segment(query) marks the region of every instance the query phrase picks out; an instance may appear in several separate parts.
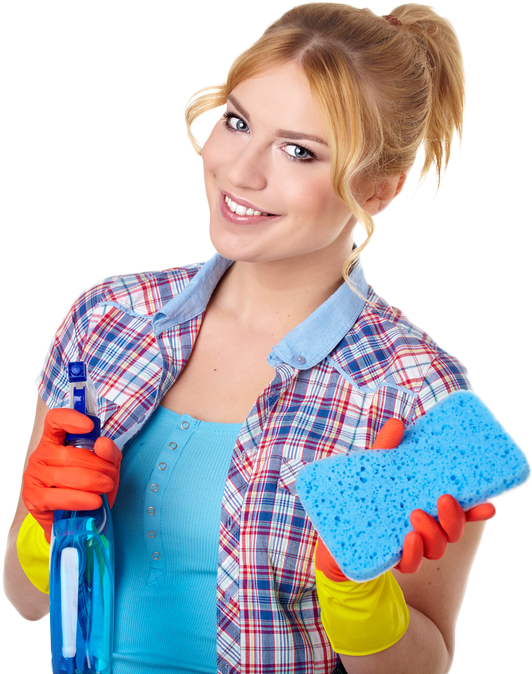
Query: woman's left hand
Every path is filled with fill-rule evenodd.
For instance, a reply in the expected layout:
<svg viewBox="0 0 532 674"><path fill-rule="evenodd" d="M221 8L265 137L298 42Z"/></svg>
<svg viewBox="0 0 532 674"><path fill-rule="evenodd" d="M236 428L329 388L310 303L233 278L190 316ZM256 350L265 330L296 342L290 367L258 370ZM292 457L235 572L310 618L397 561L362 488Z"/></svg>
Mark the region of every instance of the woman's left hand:
<svg viewBox="0 0 532 674"><path fill-rule="evenodd" d="M410 520L414 530L408 533L404 539L402 558L395 568L402 573L411 574L419 570L424 557L430 560L441 559L445 553L447 544L458 542L462 537L466 522L477 522L491 519L495 514L495 507L489 502L474 507L466 512L452 495L444 494L437 501L438 521L423 510L417 509L411 513ZM403 437L404 425L399 419L391 418L384 423L376 437L372 449L393 449L398 447ZM316 555L323 565L322 570L331 580L344 581L348 580L322 542L318 540Z"/></svg>
<svg viewBox="0 0 532 674"><path fill-rule="evenodd" d="M401 637L408 624L408 612L401 590L389 571L373 581L359 584L345 576L319 537L315 552L316 583L324 625L333 646L338 653L355 655L370 654L387 648ZM494 505L487 503L474 507L466 513L454 497L447 494L440 497L437 504L439 523L425 511L418 509L412 512L410 520L414 530L405 537L402 559L396 567L400 572L412 574L419 570L423 559L440 559L445 553L448 542L456 542L462 538L466 521L485 521L495 515ZM389 419L381 428L371 449L392 449L397 447L402 439L404 426L399 419ZM363 633L364 637L358 646L354 635L358 633ZM367 650L365 646L370 635L375 644ZM395 621L389 621L390 609L397 615ZM364 616L364 625L355 623L361 622L357 615ZM364 609L354 613L350 612L352 608ZM384 601L389 607L379 606ZM351 650L351 643L356 647Z"/></svg>
<svg viewBox="0 0 532 674"><path fill-rule="evenodd" d="M466 522L477 522L491 519L495 514L495 507L490 503L485 503L474 507L466 512L452 495L446 494L440 497L437 502L438 521L421 509L414 510L410 516L410 521L414 529L406 535L403 546L402 558L395 568L401 572L411 574L419 570L424 557L431 560L441 559L445 553L447 544L458 542L462 537Z"/></svg>

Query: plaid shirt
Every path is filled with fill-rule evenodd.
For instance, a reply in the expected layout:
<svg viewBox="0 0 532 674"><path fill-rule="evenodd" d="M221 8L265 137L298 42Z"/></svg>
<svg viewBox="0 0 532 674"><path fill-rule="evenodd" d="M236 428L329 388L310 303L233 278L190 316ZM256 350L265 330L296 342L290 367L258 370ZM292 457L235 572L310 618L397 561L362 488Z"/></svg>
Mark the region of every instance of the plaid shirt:
<svg viewBox="0 0 532 674"><path fill-rule="evenodd" d="M469 388L464 368L367 286L359 264L350 277L362 296L355 294L345 283L319 308L278 343L267 358L277 374L257 400L239 433L226 481L220 526L217 600L217 653L219 674L330 674L338 662L320 622L312 559L317 536L295 492L295 476L306 463L347 451L352 445L369 448L384 420L396 416L408 424L453 390ZM140 430L183 369L191 353L210 295L231 262L217 255L207 263L160 272L110 278L80 296L58 331L39 380L40 395L50 408L68 404L67 361L85 360L98 394L98 409L104 432L121 447Z"/></svg>

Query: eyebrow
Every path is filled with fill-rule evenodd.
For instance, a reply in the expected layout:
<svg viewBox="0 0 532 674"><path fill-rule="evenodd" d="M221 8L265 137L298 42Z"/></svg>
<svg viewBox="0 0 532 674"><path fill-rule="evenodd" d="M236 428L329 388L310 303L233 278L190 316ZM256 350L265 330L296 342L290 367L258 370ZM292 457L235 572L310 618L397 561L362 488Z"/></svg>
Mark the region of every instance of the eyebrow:
<svg viewBox="0 0 532 674"><path fill-rule="evenodd" d="M309 140L328 146L328 144L322 139L316 136L296 131L292 131L283 129L278 129L274 132L276 136L286 138L292 140ZM226 97L229 102L231 102L241 115L251 121L251 118L249 114L239 103L231 93Z"/></svg>

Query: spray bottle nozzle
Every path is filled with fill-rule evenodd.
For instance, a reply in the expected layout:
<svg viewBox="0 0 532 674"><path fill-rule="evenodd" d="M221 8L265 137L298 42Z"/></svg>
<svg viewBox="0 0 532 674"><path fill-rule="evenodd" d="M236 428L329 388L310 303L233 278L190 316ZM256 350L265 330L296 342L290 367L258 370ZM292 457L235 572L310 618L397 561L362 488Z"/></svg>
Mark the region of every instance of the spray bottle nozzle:
<svg viewBox="0 0 532 674"><path fill-rule="evenodd" d="M86 367L84 362L69 362L68 365L68 378L70 383L81 382L86 382L87 378Z"/></svg>
<svg viewBox="0 0 532 674"><path fill-rule="evenodd" d="M100 435L100 421L96 414L94 400L96 396L88 375L85 363L81 361L76 361L68 363L68 377L70 385L70 408L74 409L87 416L93 421L94 427L91 432L84 434L67 434L65 441L68 444L75 444L76 439L82 439L90 446Z"/></svg>

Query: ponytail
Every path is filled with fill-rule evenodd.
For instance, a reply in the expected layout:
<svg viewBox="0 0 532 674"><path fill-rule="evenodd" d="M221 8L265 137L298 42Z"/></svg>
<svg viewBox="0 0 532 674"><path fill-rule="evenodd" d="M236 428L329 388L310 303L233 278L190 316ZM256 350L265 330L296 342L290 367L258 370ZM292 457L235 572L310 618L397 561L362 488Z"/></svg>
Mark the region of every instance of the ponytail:
<svg viewBox="0 0 532 674"><path fill-rule="evenodd" d="M392 11L392 15L401 22L403 29L409 33L422 48L426 56L427 66L431 79L431 103L426 125L423 142L425 151L425 161L421 172L422 178L429 170L431 165L435 163L439 184L442 168L446 168L450 156L451 144L455 129L461 139L463 122L463 112L465 96L465 82L460 45L453 28L449 21L441 17L429 7L416 4L405 4Z"/></svg>

